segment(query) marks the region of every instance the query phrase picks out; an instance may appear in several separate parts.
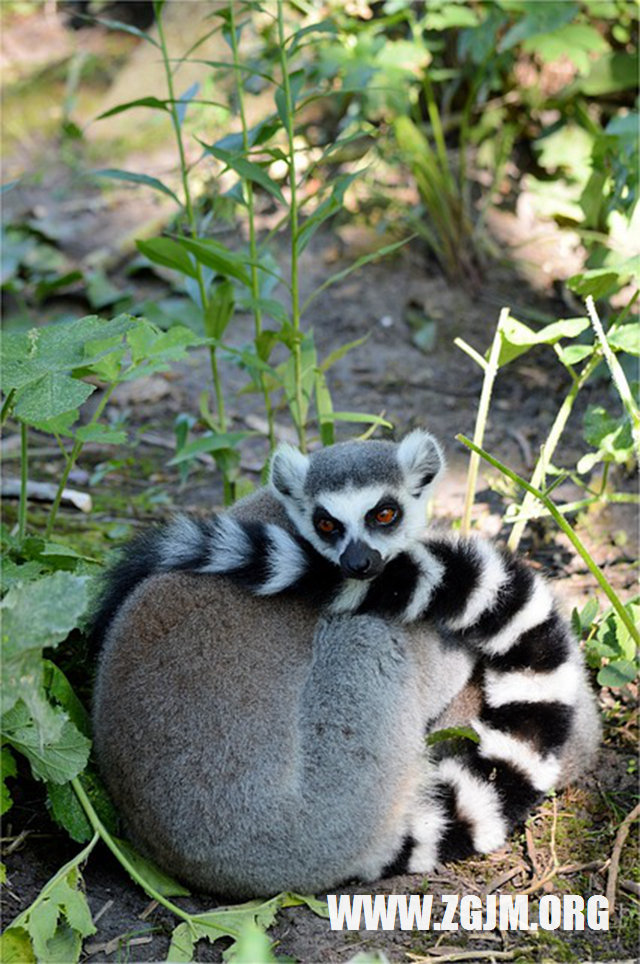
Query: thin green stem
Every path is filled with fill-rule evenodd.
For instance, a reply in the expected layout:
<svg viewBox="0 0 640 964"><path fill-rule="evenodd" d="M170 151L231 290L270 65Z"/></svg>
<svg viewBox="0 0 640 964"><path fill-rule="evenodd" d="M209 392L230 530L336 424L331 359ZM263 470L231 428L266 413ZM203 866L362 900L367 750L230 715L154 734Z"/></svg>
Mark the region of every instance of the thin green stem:
<svg viewBox="0 0 640 964"><path fill-rule="evenodd" d="M294 415L300 448L304 453L307 449L305 427L303 415L302 362L300 321L299 283L298 272L298 209L297 205L294 130L294 110L289 77L284 25L284 0L278 0L277 17L283 92L285 97L288 147L288 167L290 194L289 219L291 240L291 274L292 324L294 332L293 347L295 395L295 410Z"/></svg>
<svg viewBox="0 0 640 964"><path fill-rule="evenodd" d="M463 435L459 434L455 438L477 455L486 461L525 491L529 493L545 507L558 526L565 534L583 560L605 594L636 644L640 646L640 632L617 594L591 556L589 552L570 525L550 498L501 462Z"/></svg>
<svg viewBox="0 0 640 964"><path fill-rule="evenodd" d="M130 875L136 883L140 885L147 894L178 917L190 924L193 916L165 897L145 880L121 850L98 816L78 777L74 777L70 782L73 789L96 835L103 841L119 862Z"/></svg>
<svg viewBox="0 0 640 964"><path fill-rule="evenodd" d="M576 513L595 504L640 504L640 496L630 493L613 493L609 494L595 494L573 502L561 504L556 506L558 512L564 515ZM541 507L539 510L531 509L524 515L524 503L517 512L504 518L507 523L517 523L521 521L527 522L533 519L537 519L549 515L549 511ZM532 496L531 503L536 501Z"/></svg>
<svg viewBox="0 0 640 964"><path fill-rule="evenodd" d="M21 456L21 475L20 494L18 514L18 538L21 544L24 539L26 531L27 497L28 475L28 429L25 423L21 421L20 426Z"/></svg>
<svg viewBox="0 0 640 964"><path fill-rule="evenodd" d="M640 413L621 365L609 344L594 303L593 297L589 295L586 299L587 311L609 369L623 406L631 423L635 451L637 460L640 461Z"/></svg>
<svg viewBox="0 0 640 964"><path fill-rule="evenodd" d="M248 219L251 281L251 291L253 304L254 328L256 342L262 331L262 314L259 304L260 292L257 243L255 221L255 201L253 183L247 179L245 183ZM243 151L245 157L249 155L250 151L242 78L240 71L239 51L236 30L234 0L229 0L230 31L237 96L242 129ZM267 420L269 445L272 450L275 446L274 412L272 408L270 395L263 372L259 372L259 377Z"/></svg>
<svg viewBox="0 0 640 964"><path fill-rule="evenodd" d="M594 355L588 361L579 376L573 376L572 385L561 405L534 468L530 481L532 486L536 487L540 485L543 480L571 413L577 396L600 362L600 355ZM518 515L519 520L514 526L508 541L508 548L515 552L519 545L526 525L526 521L533 502L535 501L533 496L527 493L522 502L520 511Z"/></svg>
<svg viewBox="0 0 640 964"><path fill-rule="evenodd" d="M167 48L161 9L158 8L156 19L160 46L169 96L169 109L179 154L185 210L192 238L197 239L197 225L189 185L188 170L182 137L182 130L174 91L173 76ZM210 346L211 368L217 406L219 430L225 433L227 426L224 396L218 373L215 346ZM196 260L196 279L200 296L202 311L206 315L208 298L200 262Z"/></svg>
<svg viewBox="0 0 640 964"><path fill-rule="evenodd" d="M76 462L84 443L76 438L67 459L56 493L49 515L45 532L45 538L49 539L52 533L64 490L70 473ZM116 386L115 382L104 391L103 396L95 411L93 416L88 424L91 426L97 423L103 412Z"/></svg>
<svg viewBox="0 0 640 964"><path fill-rule="evenodd" d="M474 432L474 444L479 447L483 442L490 404L493 386L498 370L498 363L502 341L502 328L509 316L509 308L503 307L500 314L498 323L491 348L488 361L484 361L484 376ZM479 457L474 451L470 457L464 506L461 525L461 532L464 536L469 534L471 526L471 516L475 495L479 465Z"/></svg>

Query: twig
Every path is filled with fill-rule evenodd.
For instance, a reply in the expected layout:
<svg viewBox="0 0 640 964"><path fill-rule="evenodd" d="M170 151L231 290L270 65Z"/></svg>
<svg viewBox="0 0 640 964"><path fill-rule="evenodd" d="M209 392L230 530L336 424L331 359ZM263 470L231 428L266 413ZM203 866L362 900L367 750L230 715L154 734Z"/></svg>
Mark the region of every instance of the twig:
<svg viewBox="0 0 640 964"><path fill-rule="evenodd" d="M481 960L514 960L517 956L521 956L521 951L496 951L490 950L484 951L474 950L442 955L431 955L427 957L411 953L407 953L407 957L418 964L436 964L445 964L445 962L472 961Z"/></svg>
<svg viewBox="0 0 640 964"><path fill-rule="evenodd" d="M114 899L108 899L105 903L97 913L93 915L93 921L95 925L103 915L108 912L111 907L114 903Z"/></svg>
<svg viewBox="0 0 640 964"><path fill-rule="evenodd" d="M640 897L640 884L630 880L622 879L620 881L620 888L633 894Z"/></svg>
<svg viewBox="0 0 640 964"><path fill-rule="evenodd" d="M610 914L614 912L617 880L621 853L632 823L636 820L640 818L640 804L638 804L625 818L618 829L612 851L606 889L606 894Z"/></svg>
<svg viewBox="0 0 640 964"><path fill-rule="evenodd" d="M487 887L486 891L487 895L492 893L497 890L520 873L526 872L526 868L524 864L520 864L515 867L510 869L504 873L493 879Z"/></svg>

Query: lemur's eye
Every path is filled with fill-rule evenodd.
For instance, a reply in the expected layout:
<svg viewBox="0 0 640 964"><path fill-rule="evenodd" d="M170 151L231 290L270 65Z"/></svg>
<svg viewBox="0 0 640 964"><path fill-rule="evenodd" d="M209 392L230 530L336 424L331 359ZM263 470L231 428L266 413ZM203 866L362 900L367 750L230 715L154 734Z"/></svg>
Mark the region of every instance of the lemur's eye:
<svg viewBox="0 0 640 964"><path fill-rule="evenodd" d="M336 530L336 523L332 519L328 518L321 518L316 521L316 527L318 531L324 534L333 534Z"/></svg>
<svg viewBox="0 0 640 964"><path fill-rule="evenodd" d="M375 521L380 525L385 526L389 525L395 521L398 514L398 510L390 506L386 506L378 510L375 515Z"/></svg>

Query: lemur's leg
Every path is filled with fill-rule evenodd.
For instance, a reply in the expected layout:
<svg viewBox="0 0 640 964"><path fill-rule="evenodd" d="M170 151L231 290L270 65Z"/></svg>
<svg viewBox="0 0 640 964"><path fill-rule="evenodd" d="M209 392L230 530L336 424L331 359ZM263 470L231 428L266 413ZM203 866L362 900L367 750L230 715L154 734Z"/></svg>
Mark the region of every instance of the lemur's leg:
<svg viewBox="0 0 640 964"><path fill-rule="evenodd" d="M318 879L378 876L400 847L408 828L398 817L408 811L425 758L422 715L416 678L403 630L377 618L352 616L324 619L317 630L309 673L300 701L301 763L301 806L294 820L293 853L300 845L307 866L316 861Z"/></svg>

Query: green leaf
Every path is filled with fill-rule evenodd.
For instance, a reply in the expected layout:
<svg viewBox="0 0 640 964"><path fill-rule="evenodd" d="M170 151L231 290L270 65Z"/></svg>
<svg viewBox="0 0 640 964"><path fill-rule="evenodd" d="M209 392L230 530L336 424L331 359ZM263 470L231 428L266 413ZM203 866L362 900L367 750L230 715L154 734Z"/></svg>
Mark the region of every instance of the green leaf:
<svg viewBox="0 0 640 964"><path fill-rule="evenodd" d="M598 673L597 680L600 686L615 687L620 687L625 685L634 681L638 672L637 666L633 663L627 660L616 660L603 667Z"/></svg>
<svg viewBox="0 0 640 964"><path fill-rule="evenodd" d="M135 172L131 172L119 169L108 169L97 169L91 172L93 176L102 177L139 184L143 184L152 188L172 198L179 207L182 207L182 203L175 193L157 178L144 174Z"/></svg>
<svg viewBox="0 0 640 964"><path fill-rule="evenodd" d="M34 950L27 931L21 927L10 926L0 937L0 960L5 964L37 964Z"/></svg>
<svg viewBox="0 0 640 964"><path fill-rule="evenodd" d="M250 283L249 277L243 265L242 259L223 245L218 242L211 240L179 238L176 243L194 255L197 261L213 269L223 276L236 278L248 287Z"/></svg>
<svg viewBox="0 0 640 964"><path fill-rule="evenodd" d="M95 120L98 120L113 116L137 107L145 107L159 110L166 112L168 108L167 105L172 102L169 100L161 100L153 96L149 96L120 104L100 114Z"/></svg>
<svg viewBox="0 0 640 964"><path fill-rule="evenodd" d="M61 724L44 697L41 651L46 647L53 647L66 638L71 630L76 627L87 606L87 578L66 572L58 572L36 581L12 587L0 604L2 612L2 638L3 650L2 673L3 705L5 710L11 709L21 697L28 706L34 719L42 731L43 738L56 739L61 730Z"/></svg>
<svg viewBox="0 0 640 964"><path fill-rule="evenodd" d="M377 425L391 429L393 426L391 423L379 416L365 413L339 411L333 413L332 418L336 421L341 421L353 423L360 423Z"/></svg>
<svg viewBox="0 0 640 964"><path fill-rule="evenodd" d="M580 632L582 633L590 631L597 615L599 610L599 604L596 598L592 597L586 603L579 615Z"/></svg>
<svg viewBox="0 0 640 964"><path fill-rule="evenodd" d="M81 734L61 710L57 709L53 711L60 722L59 734L51 739L32 719L25 703L21 700L2 716L2 730L4 737L9 744L28 759L35 778L61 784L71 780L83 770L88 761L91 741Z"/></svg>
<svg viewBox="0 0 640 964"><path fill-rule="evenodd" d="M580 296L585 297L590 294L596 300L607 296L620 288L633 278L637 278L640 274L640 256L634 256L628 259L601 268L593 269L577 274L568 279L567 284L569 288Z"/></svg>
<svg viewBox="0 0 640 964"><path fill-rule="evenodd" d="M585 318L564 319L546 326L536 332L513 317L509 316L500 328L501 334L501 345L498 366L501 367L528 351L533 346L542 344L553 345L563 338L573 338L589 327L589 320Z"/></svg>
<svg viewBox="0 0 640 964"><path fill-rule="evenodd" d="M585 95L591 97L597 97L627 90L635 90L637 86L638 68L638 52L633 52L610 51L591 63L589 73L579 81L579 90Z"/></svg>
<svg viewBox="0 0 640 964"><path fill-rule="evenodd" d="M574 365L592 355L595 347L593 344L590 345L576 344L560 348L560 360L566 365Z"/></svg>
<svg viewBox="0 0 640 964"><path fill-rule="evenodd" d="M168 465L176 465L195 458L199 455L235 448L241 440L254 434L250 432L229 432L203 436L185 445L176 456L169 461Z"/></svg>
<svg viewBox="0 0 640 964"><path fill-rule="evenodd" d="M62 373L49 373L41 376L17 391L14 414L24 422L32 424L53 418L78 408L95 390L95 386L80 381Z"/></svg>
<svg viewBox="0 0 640 964"><path fill-rule="evenodd" d="M196 938L189 924L185 922L178 925L173 931L170 946L166 960L172 964L181 964L182 961L188 964L192 961L195 950L195 942Z"/></svg>
<svg viewBox="0 0 640 964"><path fill-rule="evenodd" d="M199 141L205 149L206 153L210 154L226 164L228 168L232 169L245 181L250 181L259 185L283 204L286 203L279 186L269 176L264 168L257 164L249 161L241 155L235 155L214 145L208 146L201 141Z"/></svg>
<svg viewBox="0 0 640 964"><path fill-rule="evenodd" d="M0 816L7 812L11 808L13 801L9 790L5 782L6 779L15 777L17 773L17 769L14 757L8 747L3 746L0 751L0 762L2 781L0 784Z"/></svg>
<svg viewBox="0 0 640 964"><path fill-rule="evenodd" d="M427 745L434 745L441 742L454 739L465 739L477 744L480 742L477 732L471 726L454 726L432 732L427 736Z"/></svg>
<svg viewBox="0 0 640 964"><path fill-rule="evenodd" d="M539 3L526 0L519 5L518 10L522 10L524 16L506 32L499 44L498 48L499 52L507 51L523 41L540 34L547 34L557 30L570 21L579 13L579 4L572 2L549 2Z"/></svg>
<svg viewBox="0 0 640 964"><path fill-rule="evenodd" d="M204 313L204 327L205 333L208 337L220 340L224 334L233 316L235 305L235 294L232 282L227 279L212 286L210 297Z"/></svg>
<svg viewBox="0 0 640 964"><path fill-rule="evenodd" d="M155 238L146 241L137 240L136 245L139 251L152 262L177 271L192 278L197 278L197 271L192 261L183 247L175 240L168 238Z"/></svg>
<svg viewBox="0 0 640 964"><path fill-rule="evenodd" d="M154 889L166 897L179 896L189 896L190 891L172 878L150 861L139 854L127 841L114 837L114 841L127 860L144 880Z"/></svg>
<svg viewBox="0 0 640 964"><path fill-rule="evenodd" d="M291 117L289 117L286 95L284 87L280 86L275 90L275 102L278 116L285 130L289 132L295 112L295 107L298 96L304 84L305 78L305 71L301 69L293 72L289 74L289 83L291 103Z"/></svg>
<svg viewBox="0 0 640 964"><path fill-rule="evenodd" d="M58 784L50 782L47 786L48 803L51 815L57 824L67 831L72 840L78 843L85 843L93 837L93 829L70 783Z"/></svg>
<svg viewBox="0 0 640 964"><path fill-rule="evenodd" d="M96 423L79 427L75 434L76 438L84 443L91 442L97 442L102 444L119 445L127 443L127 435L125 431L113 428L107 425Z"/></svg>
<svg viewBox="0 0 640 964"><path fill-rule="evenodd" d="M63 708L71 721L87 738L91 738L91 725L89 715L74 691L62 670L49 660L43 660L44 674L44 685L49 697Z"/></svg>
<svg viewBox="0 0 640 964"><path fill-rule="evenodd" d="M108 28L108 29L127 33L150 43L154 46L160 49L160 44L149 34L129 24L113 19L98 17L92 17L90 21L98 23Z"/></svg>
<svg viewBox="0 0 640 964"><path fill-rule="evenodd" d="M624 325L613 332L607 334L607 340L610 346L615 349L624 351L635 356L640 356L640 327L637 321Z"/></svg>
<svg viewBox="0 0 640 964"><path fill-rule="evenodd" d="M526 39L522 45L522 50L526 53L536 54L542 61L551 62L564 57L575 65L580 74L584 75L590 72L592 61L591 54L609 51L609 45L605 39L595 27L582 23L571 23L547 33L542 34Z"/></svg>
<svg viewBox="0 0 640 964"><path fill-rule="evenodd" d="M323 445L326 446L333 444L335 440L334 419L333 405L330 392L324 374L320 368L316 374L316 382L315 386L316 398L316 408L320 429L321 440Z"/></svg>

